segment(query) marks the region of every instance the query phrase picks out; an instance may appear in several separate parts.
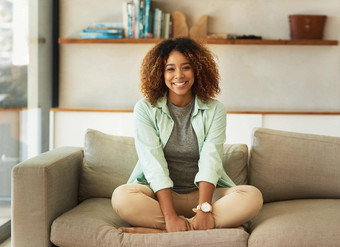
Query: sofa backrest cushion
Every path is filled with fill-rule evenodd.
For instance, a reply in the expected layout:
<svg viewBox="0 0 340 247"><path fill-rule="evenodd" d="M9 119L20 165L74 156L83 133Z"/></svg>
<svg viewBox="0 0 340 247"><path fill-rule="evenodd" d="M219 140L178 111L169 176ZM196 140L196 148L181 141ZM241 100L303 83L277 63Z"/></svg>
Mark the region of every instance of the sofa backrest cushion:
<svg viewBox="0 0 340 247"><path fill-rule="evenodd" d="M265 202L294 199L334 198L340 198L340 138L334 137L298 133L260 128L254 130L252 140L252 145L250 153L249 170L249 183L260 189L263 195Z"/></svg>
<svg viewBox="0 0 340 247"><path fill-rule="evenodd" d="M79 199L82 200L90 198L99 197L110 198L114 189L120 185L126 183L138 159L134 144L134 138L110 135L94 130L88 129L85 135L84 150L84 157L81 177L80 178Z"/></svg>
<svg viewBox="0 0 340 247"><path fill-rule="evenodd" d="M89 198L99 197L110 198L114 189L120 185L126 183L134 167L137 162L138 158L135 148L133 137L125 137L106 134L96 130L88 129L85 135L84 152L84 157L81 177L80 181L79 198L81 201ZM227 173L236 184L247 184L247 178L248 147L244 144L225 144L224 149L223 164Z"/></svg>
<svg viewBox="0 0 340 247"><path fill-rule="evenodd" d="M233 181L234 183L238 185L247 184L247 180L248 172L247 168L248 164L248 146L245 144L224 144L223 151L224 151L223 156L223 165L225 170L228 175Z"/></svg>

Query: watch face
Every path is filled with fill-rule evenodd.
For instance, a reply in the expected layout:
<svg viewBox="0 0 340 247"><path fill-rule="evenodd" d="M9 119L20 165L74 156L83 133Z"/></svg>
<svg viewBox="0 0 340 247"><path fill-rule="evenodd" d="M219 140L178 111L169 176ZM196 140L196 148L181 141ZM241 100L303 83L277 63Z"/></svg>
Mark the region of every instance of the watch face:
<svg viewBox="0 0 340 247"><path fill-rule="evenodd" d="M201 208L203 212L207 212L211 211L211 205L208 203L203 203L201 206Z"/></svg>

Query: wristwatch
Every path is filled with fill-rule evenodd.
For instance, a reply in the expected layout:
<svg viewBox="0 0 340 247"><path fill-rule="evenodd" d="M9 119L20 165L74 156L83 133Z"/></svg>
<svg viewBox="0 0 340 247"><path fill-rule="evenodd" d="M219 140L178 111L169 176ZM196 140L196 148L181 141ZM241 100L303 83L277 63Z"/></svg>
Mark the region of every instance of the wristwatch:
<svg viewBox="0 0 340 247"><path fill-rule="evenodd" d="M200 204L195 208L191 209L196 213L199 210L201 210L206 213L211 212L212 212L212 206L207 202L203 202L205 203Z"/></svg>

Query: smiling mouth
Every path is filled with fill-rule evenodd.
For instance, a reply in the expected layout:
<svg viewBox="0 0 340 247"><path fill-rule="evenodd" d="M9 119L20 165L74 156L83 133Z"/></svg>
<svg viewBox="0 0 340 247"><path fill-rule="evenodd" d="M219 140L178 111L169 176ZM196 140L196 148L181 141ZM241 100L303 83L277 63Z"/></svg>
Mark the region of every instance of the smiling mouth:
<svg viewBox="0 0 340 247"><path fill-rule="evenodd" d="M172 82L172 85L179 87L184 85L188 82L186 81L182 82Z"/></svg>

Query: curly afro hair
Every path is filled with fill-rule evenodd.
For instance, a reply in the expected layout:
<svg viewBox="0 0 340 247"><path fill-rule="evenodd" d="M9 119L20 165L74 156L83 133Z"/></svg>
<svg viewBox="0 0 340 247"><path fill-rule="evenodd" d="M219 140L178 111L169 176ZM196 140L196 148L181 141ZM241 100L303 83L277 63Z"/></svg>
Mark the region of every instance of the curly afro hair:
<svg viewBox="0 0 340 247"><path fill-rule="evenodd" d="M140 72L141 78L141 83L140 87L142 92L152 105L155 105L158 99L164 96L168 89L165 83L164 78L165 65L170 53L174 50L181 52L189 60L194 72L195 81L192 87L193 94L198 96L203 102L207 102L210 99L214 98L220 91L219 82L220 78L216 62L213 55L206 47L191 39L187 38L177 38L175 39L168 39L158 44L147 53L143 60Z"/></svg>

